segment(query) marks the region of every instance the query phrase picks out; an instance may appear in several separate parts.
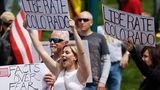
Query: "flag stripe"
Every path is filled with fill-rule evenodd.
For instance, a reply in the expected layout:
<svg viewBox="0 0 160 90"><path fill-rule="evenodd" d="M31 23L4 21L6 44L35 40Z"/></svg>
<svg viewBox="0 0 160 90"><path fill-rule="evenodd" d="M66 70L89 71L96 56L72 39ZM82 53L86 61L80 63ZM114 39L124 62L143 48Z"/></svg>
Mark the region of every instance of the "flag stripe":
<svg viewBox="0 0 160 90"><path fill-rule="evenodd" d="M25 19L24 11L22 10L21 9L20 14L23 20Z"/></svg>
<svg viewBox="0 0 160 90"><path fill-rule="evenodd" d="M13 40L15 41L15 45L19 48L17 50L16 48L15 50L13 45L13 48L12 48L15 53L14 53L15 55L17 51L18 52L19 49L19 51L22 57L22 59L20 60L17 59L17 61L23 61L23 63L17 63L20 64L29 64L29 61L27 56L26 53L27 52L24 48L24 46L22 42L21 43L21 39L19 35L18 34L17 30L16 29L15 23L14 21L12 28L13 36ZM15 56L18 57L20 56ZM11 45L12 45L12 44L11 43Z"/></svg>
<svg viewBox="0 0 160 90"><path fill-rule="evenodd" d="M19 49L21 53L23 59L23 63L28 64L29 63L29 59L28 59L27 55L26 51L27 52L24 48L25 48L23 44L20 36L17 31L16 24L13 25L13 30L12 30L14 33L14 39L16 40L17 46ZM28 43L30 39L27 31L28 30L25 30L23 26L23 22L24 18L22 18L21 13L22 13L22 12L17 15L18 23L20 27L20 29L18 30L22 31L24 32L22 32L25 37L25 38L27 41ZM28 38L27 36L28 35Z"/></svg>
<svg viewBox="0 0 160 90"><path fill-rule="evenodd" d="M27 51L26 54L27 52L27 56L29 60L29 63L32 63L32 57L31 53L29 49L29 46L28 45L25 37L20 29L21 29L18 23L17 19L16 18L15 23L16 29L21 39L21 43L22 42L24 46L26 51Z"/></svg>
<svg viewBox="0 0 160 90"><path fill-rule="evenodd" d="M17 61L18 64L23 64L24 63L23 60L21 53L18 47L17 46L13 36L13 33L11 31L10 36L11 47L14 48L13 52Z"/></svg>
<svg viewBox="0 0 160 90"><path fill-rule="evenodd" d="M34 52L33 51L34 48L31 40L27 30L25 30L25 28L23 26L23 22L25 18L24 12L21 10L17 16L14 22L13 22L10 36L11 46L15 56L18 64L27 64L31 63L35 62L34 63L38 61L36 59L35 61L33 55L36 53ZM38 31L36 31L36 36L40 38L38 39L41 39L41 31L36 30Z"/></svg>

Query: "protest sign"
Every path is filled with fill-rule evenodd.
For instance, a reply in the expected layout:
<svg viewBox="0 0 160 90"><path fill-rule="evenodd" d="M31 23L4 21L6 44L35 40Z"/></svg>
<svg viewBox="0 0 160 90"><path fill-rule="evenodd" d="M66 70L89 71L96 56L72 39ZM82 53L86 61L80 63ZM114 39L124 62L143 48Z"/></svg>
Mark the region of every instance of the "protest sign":
<svg viewBox="0 0 160 90"><path fill-rule="evenodd" d="M27 64L17 65L1 66L0 69L0 81L1 85L0 90L49 90L49 86L43 81L43 78L46 73L49 73L49 71L46 66L42 63L36 63L34 64Z"/></svg>
<svg viewBox="0 0 160 90"><path fill-rule="evenodd" d="M69 17L68 0L22 0L22 3L23 9L25 13L25 17L28 24L28 27L26 27L32 29L36 29L53 30L67 30L71 29L69 27L68 21Z"/></svg>
<svg viewBox="0 0 160 90"><path fill-rule="evenodd" d="M108 7L104 5L102 5L102 9L104 21L104 25L105 31L106 34L118 39L124 41L128 39L129 39L135 44L150 46L154 46L155 44L155 32L154 23L154 19L153 17L149 17L137 15L129 13L114 9Z"/></svg>

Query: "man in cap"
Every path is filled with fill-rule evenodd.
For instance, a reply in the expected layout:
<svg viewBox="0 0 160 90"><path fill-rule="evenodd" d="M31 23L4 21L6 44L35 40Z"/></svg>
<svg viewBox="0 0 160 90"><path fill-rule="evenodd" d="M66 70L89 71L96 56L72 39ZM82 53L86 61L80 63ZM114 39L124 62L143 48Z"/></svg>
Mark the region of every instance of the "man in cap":
<svg viewBox="0 0 160 90"><path fill-rule="evenodd" d="M2 13L2 14L0 18L1 18L0 25L1 23L0 30L0 37L8 41L9 41L9 32L8 31L10 30L12 22L15 20L15 17L13 13L11 12L6 12Z"/></svg>
<svg viewBox="0 0 160 90"><path fill-rule="evenodd" d="M0 43L3 43L3 47L1 48L4 49L0 51L6 50L4 51L7 53L1 52L7 57L4 57L8 59L4 60L2 60L4 61L0 63L0 65L1 65L16 64L16 60L12 59L14 58L12 54L13 54L11 50L9 38L9 31L11 27L12 22L15 20L15 17L13 13L11 12L4 12L0 17L0 37L2 40L0 41L5 41Z"/></svg>

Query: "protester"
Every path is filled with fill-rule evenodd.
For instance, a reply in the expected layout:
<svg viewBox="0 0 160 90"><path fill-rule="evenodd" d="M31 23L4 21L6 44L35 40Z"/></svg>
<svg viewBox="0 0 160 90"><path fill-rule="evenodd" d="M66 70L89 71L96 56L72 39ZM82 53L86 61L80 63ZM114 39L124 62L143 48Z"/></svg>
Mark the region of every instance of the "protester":
<svg viewBox="0 0 160 90"><path fill-rule="evenodd" d="M68 31L53 31L50 38L49 37L50 44L51 54L52 60L53 58L56 62L60 62L61 54L62 56L64 46L68 43L69 39L69 35ZM44 81L46 81L48 85L54 86L53 85L54 83L56 78L55 77L55 76L50 73L46 74L44 77Z"/></svg>
<svg viewBox="0 0 160 90"><path fill-rule="evenodd" d="M6 45L8 48L6 52L7 52L6 56L7 54L7 61L3 60L5 62L1 62L5 65L14 64L16 64L16 60L13 53L12 54L12 50L10 44L9 36L12 23L15 19L15 17L13 13L11 12L4 12L3 14L2 12L1 18L1 22L2 20L1 24L0 28L1 26L0 31L0 38L4 40L2 41L6 42L2 44L4 44L3 50L4 50Z"/></svg>
<svg viewBox="0 0 160 90"><path fill-rule="evenodd" d="M122 77L122 68L124 68L128 66L129 54L129 52L125 50L125 51L124 53L123 42L106 34L105 33L104 26L98 26L98 28L97 32L105 36L105 38L107 42L107 44L109 48L110 54L111 64L111 68L109 74L109 76L107 82L107 90L120 90L121 83Z"/></svg>
<svg viewBox="0 0 160 90"><path fill-rule="evenodd" d="M106 41L103 35L96 33L91 31L91 27L93 23L93 18L90 12L86 11L84 11L80 13L77 19L76 25L77 27L78 32L82 40L87 40L88 42L90 56L91 64L91 70L93 79L93 83L87 83L85 90L97 90L95 89L99 90L102 89L100 90L105 90L105 86L109 73L110 67L110 63L111 65L110 60L109 53ZM103 67L101 67L101 64L103 64Z"/></svg>
<svg viewBox="0 0 160 90"><path fill-rule="evenodd" d="M76 42L77 47L77 49L75 45L71 46L70 45L66 45L63 50L63 53L61 58L61 62L60 64L52 59L44 49L39 40L36 38L33 30L28 30L31 38L35 47L37 51L41 57L43 61L49 69L56 77L57 78L54 85L54 90L82 90L85 86L87 79L89 75L89 68L87 62L86 57L83 50L82 42L75 28L75 24L73 20L69 20L69 23L72 29L73 34Z"/></svg>
<svg viewBox="0 0 160 90"><path fill-rule="evenodd" d="M156 45L155 47L150 46L146 46L142 49L141 54L141 58L136 52L132 42L131 41L127 41L129 42L126 42L126 47L127 49L130 53L135 63L142 74L143 74L144 78L144 79L139 88L139 90L160 90L160 85L159 87L160 83L160 51L159 53L160 49L160 45Z"/></svg>
<svg viewBox="0 0 160 90"><path fill-rule="evenodd" d="M142 2L139 0L117 0L117 1L119 5L119 10L120 10L131 13L136 14L137 14L141 15L142 13Z"/></svg>
<svg viewBox="0 0 160 90"><path fill-rule="evenodd" d="M5 40L9 41L9 31L11 27L12 22L15 20L15 17L13 13L11 12L7 12L9 11L2 13L1 18L2 22L1 23L0 36L1 37L4 39L7 39Z"/></svg>
<svg viewBox="0 0 160 90"><path fill-rule="evenodd" d="M9 42L8 42L5 40L1 38L0 39L0 66L5 65L7 65L9 60L9 56L11 56L9 54L11 53L9 53L11 49Z"/></svg>

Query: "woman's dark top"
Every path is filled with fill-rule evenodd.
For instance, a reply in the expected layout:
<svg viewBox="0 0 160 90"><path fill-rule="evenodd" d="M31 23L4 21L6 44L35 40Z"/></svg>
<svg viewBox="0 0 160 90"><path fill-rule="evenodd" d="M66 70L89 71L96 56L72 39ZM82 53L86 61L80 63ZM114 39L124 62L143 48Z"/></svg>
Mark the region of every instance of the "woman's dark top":
<svg viewBox="0 0 160 90"><path fill-rule="evenodd" d="M154 69L149 67L148 65L147 67L147 65L142 59L139 54L138 56L135 49L134 49L130 52L132 57L136 64L138 68L145 78L143 82L141 84L139 88L139 90L160 90L160 65L157 65Z"/></svg>

